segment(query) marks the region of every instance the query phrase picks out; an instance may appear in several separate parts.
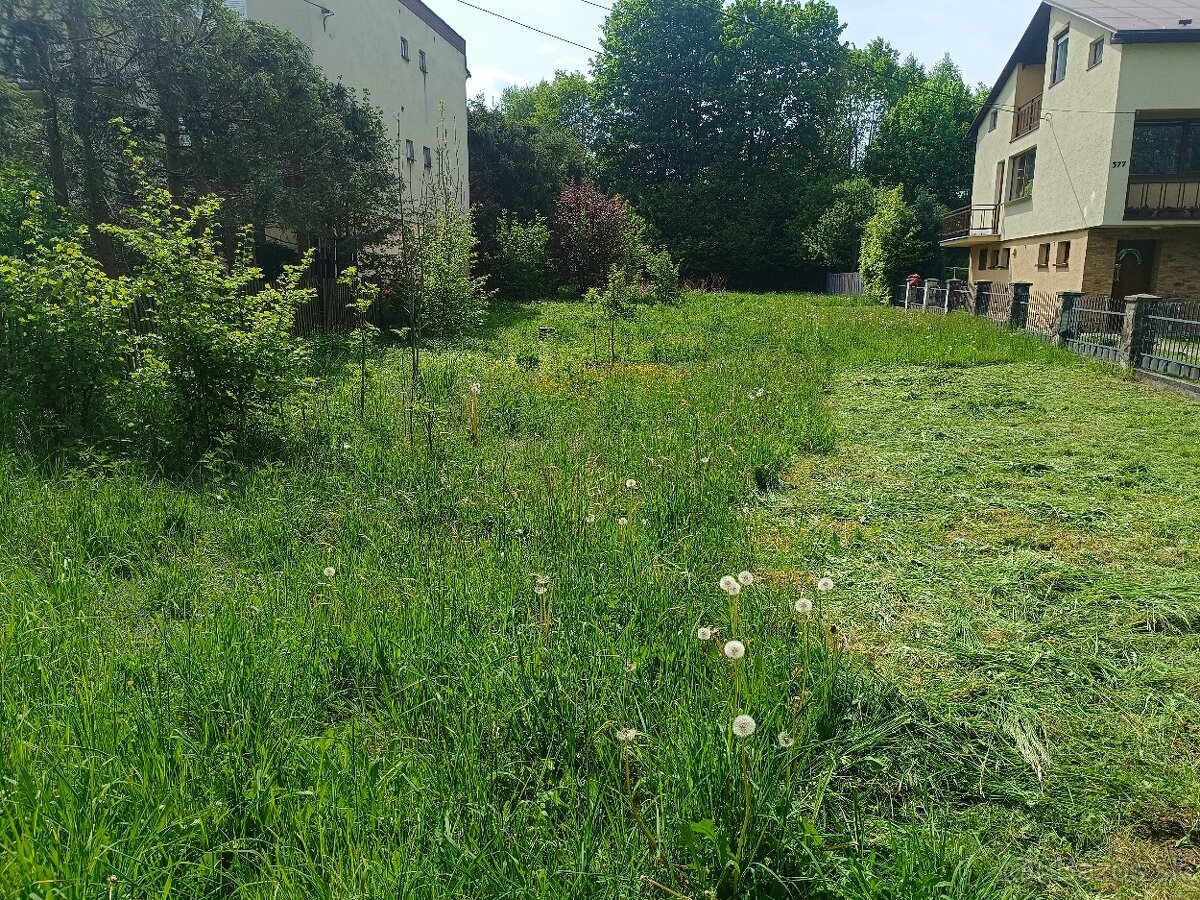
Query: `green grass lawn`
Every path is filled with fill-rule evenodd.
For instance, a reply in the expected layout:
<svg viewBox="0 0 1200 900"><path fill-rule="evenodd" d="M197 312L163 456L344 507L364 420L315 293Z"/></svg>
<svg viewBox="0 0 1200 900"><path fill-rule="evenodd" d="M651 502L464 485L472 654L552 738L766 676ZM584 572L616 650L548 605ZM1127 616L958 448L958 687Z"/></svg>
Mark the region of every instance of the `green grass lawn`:
<svg viewBox="0 0 1200 900"><path fill-rule="evenodd" d="M680 307L645 309L623 326L613 367L583 305L505 307L475 338L425 356L433 409L408 436L403 351L374 358L365 415L358 415L356 374L338 353L319 353L318 390L289 420L287 453L252 467L207 466L181 482L147 476L134 465L76 453L68 466L9 448L0 459L0 896L28 898L501 898L762 897L865 898L1196 897L1200 667L1200 408L975 319L908 314L829 298L692 294ZM745 569L757 578L733 600L717 582ZM478 442L468 428L471 382L480 382ZM737 637L747 651L736 663L721 656L720 641ZM754 736L731 735L734 714L754 716ZM801 595L817 600L812 619L792 609ZM700 626L718 627L718 641L697 640ZM836 587L818 596L815 582L829 573Z"/></svg>

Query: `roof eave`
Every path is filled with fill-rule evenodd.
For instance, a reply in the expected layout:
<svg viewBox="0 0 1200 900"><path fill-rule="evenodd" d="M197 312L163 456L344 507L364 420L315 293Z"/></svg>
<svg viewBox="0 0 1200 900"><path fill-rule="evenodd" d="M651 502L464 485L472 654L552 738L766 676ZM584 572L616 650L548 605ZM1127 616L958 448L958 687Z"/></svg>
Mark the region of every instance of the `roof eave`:
<svg viewBox="0 0 1200 900"><path fill-rule="evenodd" d="M1134 30L1115 32L1112 43L1119 44L1158 43L1191 43L1200 42L1200 29L1193 30L1181 28L1176 29Z"/></svg>

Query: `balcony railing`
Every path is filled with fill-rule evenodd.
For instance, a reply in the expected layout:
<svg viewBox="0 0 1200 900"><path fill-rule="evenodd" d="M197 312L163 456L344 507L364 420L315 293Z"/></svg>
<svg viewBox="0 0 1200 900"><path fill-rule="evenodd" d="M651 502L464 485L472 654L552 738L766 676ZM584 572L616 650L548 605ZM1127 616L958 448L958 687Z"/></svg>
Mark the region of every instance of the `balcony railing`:
<svg viewBox="0 0 1200 900"><path fill-rule="evenodd" d="M944 217L942 237L943 242L958 240L973 237L993 237L999 235L999 206L968 206L950 213Z"/></svg>
<svg viewBox="0 0 1200 900"><path fill-rule="evenodd" d="M1038 129L1040 125L1043 96L1039 95L1017 109L1013 140L1016 140Z"/></svg>
<svg viewBox="0 0 1200 900"><path fill-rule="evenodd" d="M1124 218L1130 220L1174 219L1200 219L1200 179L1190 180L1145 180L1131 181L1129 185Z"/></svg>

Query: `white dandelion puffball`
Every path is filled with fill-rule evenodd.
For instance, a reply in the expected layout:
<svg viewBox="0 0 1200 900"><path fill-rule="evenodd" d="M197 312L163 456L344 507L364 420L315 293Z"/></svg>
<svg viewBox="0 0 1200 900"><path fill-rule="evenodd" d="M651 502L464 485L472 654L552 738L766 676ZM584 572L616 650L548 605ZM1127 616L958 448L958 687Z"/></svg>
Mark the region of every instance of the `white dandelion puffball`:
<svg viewBox="0 0 1200 900"><path fill-rule="evenodd" d="M470 391L474 396L479 396L481 392L481 386L479 382L472 382L470 386Z"/></svg>
<svg viewBox="0 0 1200 900"><path fill-rule="evenodd" d="M700 627L697 631L697 639L703 642L710 641L713 636L713 632L711 628L705 627Z"/></svg>
<svg viewBox="0 0 1200 900"><path fill-rule="evenodd" d="M703 465L707 465L710 461L709 457L705 456L700 459L700 463Z"/></svg>
<svg viewBox="0 0 1200 900"><path fill-rule="evenodd" d="M596 516L593 514L588 514L585 520L587 524L594 524L596 520Z"/></svg>
<svg viewBox="0 0 1200 900"><path fill-rule="evenodd" d="M625 667L626 673L632 673L636 671L637 667L636 662L631 661L626 663Z"/></svg>
<svg viewBox="0 0 1200 900"><path fill-rule="evenodd" d="M731 575L727 575L722 577L719 583L722 590L731 596L735 596L740 593L741 586L737 579Z"/></svg>
<svg viewBox="0 0 1200 900"><path fill-rule="evenodd" d="M742 571L737 577L738 582L743 586L749 586L753 584L755 580L754 575L748 571Z"/></svg>
<svg viewBox="0 0 1200 900"><path fill-rule="evenodd" d="M761 398L765 396L765 391L762 387L756 390L755 395L757 398Z"/></svg>
<svg viewBox="0 0 1200 900"><path fill-rule="evenodd" d="M795 744L795 740L787 731L779 732L778 739L779 746L784 749L792 748Z"/></svg>
<svg viewBox="0 0 1200 900"><path fill-rule="evenodd" d="M831 577L825 576L818 581L817 586L818 590L822 592L828 592L834 589L834 583Z"/></svg>
<svg viewBox="0 0 1200 900"><path fill-rule="evenodd" d="M324 569L323 572L324 576L328 578L333 578L336 574L336 569L331 566Z"/></svg>
<svg viewBox="0 0 1200 900"><path fill-rule="evenodd" d="M624 516L618 518L618 525L625 528L629 523L629 519Z"/></svg>
<svg viewBox="0 0 1200 900"><path fill-rule="evenodd" d="M737 640L732 640L725 644L723 651L724 655L729 659L735 661L740 660L745 657L746 650L745 645L741 642Z"/></svg>
<svg viewBox="0 0 1200 900"><path fill-rule="evenodd" d="M740 738L747 738L751 736L755 733L757 726L756 722L751 716L743 714L738 716L734 721L732 728L734 735Z"/></svg>
<svg viewBox="0 0 1200 900"><path fill-rule="evenodd" d="M629 743L635 740L639 734L634 728L623 728L617 731L616 737L619 742L625 743Z"/></svg>
<svg viewBox="0 0 1200 900"><path fill-rule="evenodd" d="M813 611L813 604L811 600L807 598L801 598L795 601L795 610L798 614L806 616L811 614Z"/></svg>
<svg viewBox="0 0 1200 900"><path fill-rule="evenodd" d="M629 478L625 483L627 488L631 490L636 489L638 485L637 481L633 478Z"/></svg>
<svg viewBox="0 0 1200 900"><path fill-rule="evenodd" d="M543 596L547 593L548 589L545 585L539 585L534 588L535 593L539 596Z"/></svg>

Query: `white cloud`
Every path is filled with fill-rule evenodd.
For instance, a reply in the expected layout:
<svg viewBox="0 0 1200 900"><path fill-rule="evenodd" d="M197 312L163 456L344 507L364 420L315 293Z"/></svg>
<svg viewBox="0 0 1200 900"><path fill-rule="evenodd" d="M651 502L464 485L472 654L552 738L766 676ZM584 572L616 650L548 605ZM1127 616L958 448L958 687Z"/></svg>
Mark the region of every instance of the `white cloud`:
<svg viewBox="0 0 1200 900"><path fill-rule="evenodd" d="M531 83L530 79L518 74L493 66L472 66L471 67L472 78L468 84L468 93L472 96L482 92L489 102L494 102L499 99L504 89L511 86L526 86Z"/></svg>

